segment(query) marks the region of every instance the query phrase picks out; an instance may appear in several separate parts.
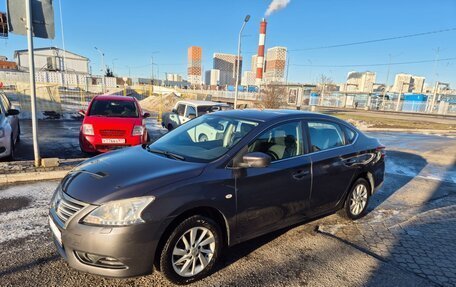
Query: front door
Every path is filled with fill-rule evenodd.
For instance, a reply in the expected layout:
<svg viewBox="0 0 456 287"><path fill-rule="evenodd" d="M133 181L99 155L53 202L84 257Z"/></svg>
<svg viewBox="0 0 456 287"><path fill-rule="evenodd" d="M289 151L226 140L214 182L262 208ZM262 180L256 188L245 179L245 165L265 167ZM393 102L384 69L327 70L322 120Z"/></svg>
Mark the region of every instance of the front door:
<svg viewBox="0 0 456 287"><path fill-rule="evenodd" d="M238 234L243 240L257 236L278 228L298 221L305 217L309 201L311 184L311 164L309 156L304 155L303 138L302 134L303 130L301 121L293 121L274 126L261 134L249 145L248 152L262 152L268 154L272 159L270 166L263 168L249 168L240 170L235 177L237 196L237 212Z"/></svg>

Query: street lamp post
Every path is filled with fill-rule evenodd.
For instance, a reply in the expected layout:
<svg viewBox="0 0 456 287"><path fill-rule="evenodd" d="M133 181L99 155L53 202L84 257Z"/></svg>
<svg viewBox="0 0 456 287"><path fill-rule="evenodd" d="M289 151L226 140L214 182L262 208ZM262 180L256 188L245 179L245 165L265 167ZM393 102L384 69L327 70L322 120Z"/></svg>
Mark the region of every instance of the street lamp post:
<svg viewBox="0 0 456 287"><path fill-rule="evenodd" d="M242 25L241 29L239 33L238 40L238 45L237 58L235 62L237 62L236 69L236 74L235 89L234 108L235 109L237 109L238 89L239 82L240 64L241 43L241 41L242 33L246 24L249 20L250 19L250 15L246 15L246 16Z"/></svg>
<svg viewBox="0 0 456 287"><path fill-rule="evenodd" d="M104 57L104 52L99 49L100 48L94 47L100 54L101 58L101 64L102 80L102 92L105 93L105 74Z"/></svg>
<svg viewBox="0 0 456 287"><path fill-rule="evenodd" d="M120 60L118 58L114 58L112 61L112 72L114 75L115 65L115 61Z"/></svg>

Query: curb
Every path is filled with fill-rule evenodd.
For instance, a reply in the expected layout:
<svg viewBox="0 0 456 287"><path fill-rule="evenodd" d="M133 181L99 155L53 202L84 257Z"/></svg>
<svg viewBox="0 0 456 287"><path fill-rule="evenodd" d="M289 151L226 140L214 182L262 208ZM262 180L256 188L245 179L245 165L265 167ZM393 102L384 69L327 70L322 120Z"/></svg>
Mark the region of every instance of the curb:
<svg viewBox="0 0 456 287"><path fill-rule="evenodd" d="M49 180L60 179L64 177L70 170L57 170L59 171L36 172L17 173L0 175L0 184L8 184L21 182L25 182L45 180Z"/></svg>

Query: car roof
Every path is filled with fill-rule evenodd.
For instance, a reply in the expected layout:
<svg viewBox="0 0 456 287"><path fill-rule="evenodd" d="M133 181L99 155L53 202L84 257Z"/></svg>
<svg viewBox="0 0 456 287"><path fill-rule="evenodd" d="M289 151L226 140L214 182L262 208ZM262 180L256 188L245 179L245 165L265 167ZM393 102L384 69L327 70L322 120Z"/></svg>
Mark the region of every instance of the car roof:
<svg viewBox="0 0 456 287"><path fill-rule="evenodd" d="M227 105L223 103L214 102L212 101L194 100L182 100L178 102L178 104L182 103L183 104L192 104L196 106L205 106L222 105Z"/></svg>
<svg viewBox="0 0 456 287"><path fill-rule="evenodd" d="M135 99L133 97L129 96L110 95L109 95L99 95L95 97L94 100L110 100L127 101L134 101Z"/></svg>
<svg viewBox="0 0 456 287"><path fill-rule="evenodd" d="M216 112L217 115L222 116L237 118L248 120L265 122L271 120L284 119L291 118L289 119L304 117L310 117L318 119L335 119L335 117L330 116L323 114L312 112L302 111L298 110L276 109L269 109L265 110L255 109L245 109L243 110L232 110L222 111Z"/></svg>

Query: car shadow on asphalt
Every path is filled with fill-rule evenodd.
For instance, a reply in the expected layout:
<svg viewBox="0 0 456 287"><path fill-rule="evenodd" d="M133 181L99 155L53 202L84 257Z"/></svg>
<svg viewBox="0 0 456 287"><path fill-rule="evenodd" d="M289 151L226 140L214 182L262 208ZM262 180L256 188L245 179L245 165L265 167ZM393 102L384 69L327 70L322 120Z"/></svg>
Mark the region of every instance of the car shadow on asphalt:
<svg viewBox="0 0 456 287"><path fill-rule="evenodd" d="M400 162L396 163L388 163L389 158L399 159L394 161L400 161L400 159L406 159L406 161L413 164L413 166L407 168L417 175L422 171L427 164L427 160L420 156L416 154L406 152L398 151L387 151L386 156L386 162L385 181L382 187L371 197L368 208L368 213L376 209L396 192L409 183L414 177L409 176L405 173L401 176L402 171L399 168L397 171L393 171L395 175L388 174L386 173L393 172L389 169L395 169L396 167L400 167Z"/></svg>

